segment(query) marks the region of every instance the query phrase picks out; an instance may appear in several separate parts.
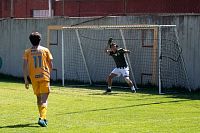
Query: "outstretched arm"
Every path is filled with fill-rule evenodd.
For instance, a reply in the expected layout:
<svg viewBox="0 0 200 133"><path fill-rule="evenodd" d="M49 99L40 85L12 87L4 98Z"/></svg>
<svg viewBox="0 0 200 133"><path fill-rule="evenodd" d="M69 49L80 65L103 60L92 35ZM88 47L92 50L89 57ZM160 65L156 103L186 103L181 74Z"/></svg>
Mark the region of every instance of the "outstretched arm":
<svg viewBox="0 0 200 133"><path fill-rule="evenodd" d="M130 50L124 49L125 54L126 53L130 53Z"/></svg>
<svg viewBox="0 0 200 133"><path fill-rule="evenodd" d="M110 54L111 50L109 45L107 45L105 49L105 53Z"/></svg>
<svg viewBox="0 0 200 133"><path fill-rule="evenodd" d="M107 45L105 49L105 52L109 54L111 51L110 46L113 40L111 36L108 41Z"/></svg>

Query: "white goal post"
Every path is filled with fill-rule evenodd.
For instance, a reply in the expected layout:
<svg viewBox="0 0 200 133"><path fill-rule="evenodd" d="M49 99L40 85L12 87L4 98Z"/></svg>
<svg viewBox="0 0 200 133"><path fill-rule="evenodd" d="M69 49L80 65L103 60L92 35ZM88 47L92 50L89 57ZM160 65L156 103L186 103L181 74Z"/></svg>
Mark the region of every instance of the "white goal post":
<svg viewBox="0 0 200 133"><path fill-rule="evenodd" d="M106 77L111 71L115 65L113 59L104 53L104 49L107 45L107 42L110 36L122 48L128 49L132 52L126 56L130 70L130 77L136 86L142 87L143 86L147 87L151 86L158 87L159 94L163 93L164 88L185 88L190 89L189 81L187 75L181 49L180 47L176 25L94 25L74 26L52 25L48 26L47 37L47 46L57 55L57 59L62 61L56 61L55 68L58 73L58 77L55 79L61 79L63 87L66 83L79 84L85 84L106 85ZM115 78L113 81L116 85L125 83L122 78Z"/></svg>

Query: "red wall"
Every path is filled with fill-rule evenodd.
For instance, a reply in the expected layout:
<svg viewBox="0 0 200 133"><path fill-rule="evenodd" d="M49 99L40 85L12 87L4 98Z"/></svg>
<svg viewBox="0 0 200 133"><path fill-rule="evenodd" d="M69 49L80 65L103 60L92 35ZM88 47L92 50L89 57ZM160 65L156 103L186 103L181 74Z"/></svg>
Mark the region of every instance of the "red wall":
<svg viewBox="0 0 200 133"><path fill-rule="evenodd" d="M0 0L1 5L0 8L1 14L0 12L0 17L17 17L21 18L32 17L32 11L37 9L42 10L48 10L48 0L13 0L14 4L13 2L13 16L11 16L11 0Z"/></svg>
<svg viewBox="0 0 200 133"><path fill-rule="evenodd" d="M63 11L63 1L56 1L52 0L52 7L54 11L54 16L93 16L116 15L127 15L137 13L200 13L200 0L66 0L64 1L65 5ZM48 0L13 0L14 2L14 10L13 17L32 17L32 11L37 9L40 10L48 10ZM11 17L11 5L10 0L0 0L0 17Z"/></svg>
<svg viewBox="0 0 200 133"><path fill-rule="evenodd" d="M127 13L200 13L200 0L128 0L127 5Z"/></svg>
<svg viewBox="0 0 200 133"><path fill-rule="evenodd" d="M88 0L81 0L77 1L73 0L69 1L69 0L65 2L64 12L65 16L99 16L111 14L120 14L124 13L124 0ZM55 11L55 15L58 16L63 15L63 12L62 1L60 2L55 2L54 5L56 6L54 6L56 10ZM57 9L61 9L62 10L57 10Z"/></svg>
<svg viewBox="0 0 200 133"><path fill-rule="evenodd" d="M13 0L14 2L14 17L24 17L24 18L28 17L32 17L33 15L33 10L48 10L48 0Z"/></svg>
<svg viewBox="0 0 200 133"><path fill-rule="evenodd" d="M10 15L10 2L5 0L1 0L0 3L1 3L0 10L0 17L4 17L3 18L11 16Z"/></svg>
<svg viewBox="0 0 200 133"><path fill-rule="evenodd" d="M62 9L60 10L55 10L55 16L59 16L63 14L66 16L92 16L113 15L121 15L139 13L200 13L200 0L76 0L78 1L72 0L67 0L66 2L65 0L65 5L64 10L65 8L64 14L62 10L63 9L62 5L62 1L54 3L55 7L55 9Z"/></svg>

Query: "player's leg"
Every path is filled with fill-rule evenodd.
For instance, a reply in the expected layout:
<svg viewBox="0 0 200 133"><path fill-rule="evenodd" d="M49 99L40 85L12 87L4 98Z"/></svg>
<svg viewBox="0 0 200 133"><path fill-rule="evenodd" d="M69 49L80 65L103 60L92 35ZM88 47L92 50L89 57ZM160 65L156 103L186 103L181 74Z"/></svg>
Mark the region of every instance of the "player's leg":
<svg viewBox="0 0 200 133"><path fill-rule="evenodd" d="M45 127L46 125L47 127L47 121L46 117L47 111L47 101L49 93L42 93L38 95L37 96L37 102L40 116L39 119L38 124Z"/></svg>
<svg viewBox="0 0 200 133"><path fill-rule="evenodd" d="M34 93L35 94L37 99L37 103L39 114L40 116L40 96L39 98L40 94L40 85L39 87L40 83L37 81L32 81L32 85Z"/></svg>
<svg viewBox="0 0 200 133"><path fill-rule="evenodd" d="M42 100L40 99L43 99L40 94L40 82L36 81L33 81L32 84L33 89L34 93L35 94L37 99L37 103L39 114L39 115L41 118L41 102ZM47 126L46 122L44 120L40 120L42 119L40 118L39 117L38 123L40 126L45 127Z"/></svg>
<svg viewBox="0 0 200 133"><path fill-rule="evenodd" d="M134 94L136 91L136 90L132 82L129 77L125 76L127 77L124 77L125 80L131 89L131 90Z"/></svg>
<svg viewBox="0 0 200 133"><path fill-rule="evenodd" d="M37 95L37 102L39 110L41 120L42 119L46 119L47 105L47 101L49 93L44 93Z"/></svg>
<svg viewBox="0 0 200 133"><path fill-rule="evenodd" d="M112 83L112 79L118 75L114 73L110 73L108 77L107 78L108 87L106 91L107 92L111 92Z"/></svg>
<svg viewBox="0 0 200 133"><path fill-rule="evenodd" d="M112 79L115 77L119 76L120 73L119 73L117 68L115 68L108 76L106 82L107 80L108 85L108 89L107 87L106 92L111 92L112 83Z"/></svg>
<svg viewBox="0 0 200 133"><path fill-rule="evenodd" d="M47 127L47 121L46 117L47 113L47 102L50 91L50 87L49 82L45 81L41 82L40 81L40 86L39 88L40 92L41 93L37 94L37 101L40 117L38 123L40 125L45 127L46 125Z"/></svg>
<svg viewBox="0 0 200 133"><path fill-rule="evenodd" d="M121 72L125 80L131 89L131 90L134 94L136 91L136 90L134 86L132 81L130 80L129 75L129 68L127 67L128 68L121 69Z"/></svg>

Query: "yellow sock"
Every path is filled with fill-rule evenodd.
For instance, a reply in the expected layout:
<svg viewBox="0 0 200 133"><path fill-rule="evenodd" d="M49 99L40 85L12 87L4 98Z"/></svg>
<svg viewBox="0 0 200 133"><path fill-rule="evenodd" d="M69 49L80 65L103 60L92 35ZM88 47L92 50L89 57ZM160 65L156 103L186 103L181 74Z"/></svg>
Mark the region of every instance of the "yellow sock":
<svg viewBox="0 0 200 133"><path fill-rule="evenodd" d="M47 110L47 106L44 105L40 106L42 105L38 105L38 108L41 120L42 119L46 119Z"/></svg>

